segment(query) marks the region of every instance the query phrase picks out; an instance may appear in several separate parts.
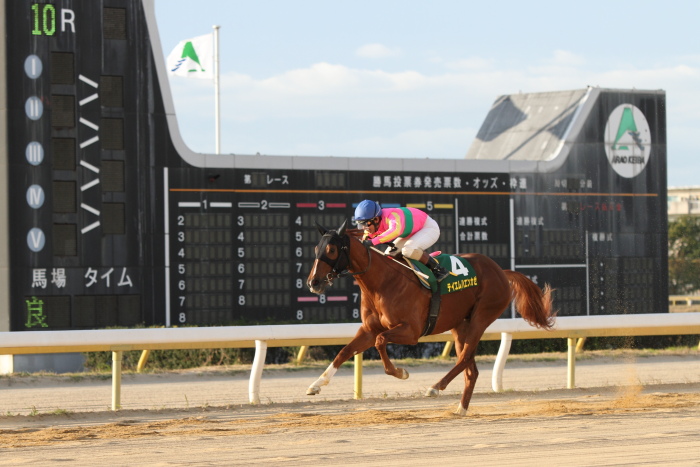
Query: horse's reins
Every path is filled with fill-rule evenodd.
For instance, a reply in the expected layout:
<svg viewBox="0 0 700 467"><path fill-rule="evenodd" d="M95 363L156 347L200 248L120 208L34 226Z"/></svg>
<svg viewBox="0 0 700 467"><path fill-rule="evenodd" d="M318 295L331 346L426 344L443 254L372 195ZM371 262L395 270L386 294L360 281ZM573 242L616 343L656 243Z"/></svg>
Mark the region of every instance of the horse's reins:
<svg viewBox="0 0 700 467"><path fill-rule="evenodd" d="M410 267L406 264L398 260L394 257L387 253L392 248L390 247L384 252L373 246L368 248L370 248L386 257L391 259L401 266L428 280L429 276L421 272Z"/></svg>
<svg viewBox="0 0 700 467"><path fill-rule="evenodd" d="M331 271L327 274L325 279L329 286L332 286L334 280L343 276L348 275L353 276L365 273L371 265L372 255L368 252L371 249L382 255L392 260L397 264L428 280L429 276L419 271L412 268L388 254L390 247L384 252L374 246L365 246L368 253L368 266L362 271L353 273L346 270L350 263L349 254L350 237L342 237L338 236L340 240L340 252L344 255L346 265L342 268L338 267L340 260L340 254L333 264L332 260L326 256L324 252L316 258L331 266ZM327 233L323 235L332 238L338 233Z"/></svg>

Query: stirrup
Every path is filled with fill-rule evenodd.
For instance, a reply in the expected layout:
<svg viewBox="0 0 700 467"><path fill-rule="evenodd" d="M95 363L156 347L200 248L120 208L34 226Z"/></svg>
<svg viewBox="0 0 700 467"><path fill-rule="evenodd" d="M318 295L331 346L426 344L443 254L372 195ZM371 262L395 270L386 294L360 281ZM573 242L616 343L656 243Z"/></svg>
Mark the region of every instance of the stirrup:
<svg viewBox="0 0 700 467"><path fill-rule="evenodd" d="M432 271L434 275L437 282L440 282L450 275L449 271L441 266L436 266Z"/></svg>
<svg viewBox="0 0 700 467"><path fill-rule="evenodd" d="M447 269L441 266L437 260L432 256L428 261L428 267L434 275L437 282L440 282L446 278L450 273Z"/></svg>

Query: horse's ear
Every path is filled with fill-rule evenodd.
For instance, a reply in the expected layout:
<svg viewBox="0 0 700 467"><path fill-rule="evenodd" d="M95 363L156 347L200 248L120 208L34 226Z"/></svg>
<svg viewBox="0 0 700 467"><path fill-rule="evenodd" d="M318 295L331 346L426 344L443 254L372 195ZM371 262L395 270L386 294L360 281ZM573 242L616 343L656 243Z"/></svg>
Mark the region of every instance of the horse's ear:
<svg viewBox="0 0 700 467"><path fill-rule="evenodd" d="M338 230L338 234L339 236L343 236L345 233L346 228L347 224L347 219L345 219L343 223L339 229Z"/></svg>
<svg viewBox="0 0 700 467"><path fill-rule="evenodd" d="M314 221L316 227L322 236L326 234L328 230L321 226L318 222Z"/></svg>

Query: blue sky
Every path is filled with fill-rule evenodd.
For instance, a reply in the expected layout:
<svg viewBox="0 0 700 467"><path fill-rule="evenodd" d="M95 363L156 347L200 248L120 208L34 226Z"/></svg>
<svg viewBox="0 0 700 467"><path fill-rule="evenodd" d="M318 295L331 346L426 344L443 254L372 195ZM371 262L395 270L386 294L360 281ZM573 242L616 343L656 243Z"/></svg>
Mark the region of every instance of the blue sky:
<svg viewBox="0 0 700 467"><path fill-rule="evenodd" d="M214 24L220 25L222 153L246 154L385 157L464 158L493 101L502 94L580 89L589 85L611 88L664 89L667 96L668 186L700 185L700 43L696 33L700 4L697 0L645 1L592 0L585 2L537 1L532 2L414 1L310 1L156 0L156 13L164 57L182 40L211 32ZM170 81L182 137L192 150L205 153L215 152L213 82L172 76Z"/></svg>

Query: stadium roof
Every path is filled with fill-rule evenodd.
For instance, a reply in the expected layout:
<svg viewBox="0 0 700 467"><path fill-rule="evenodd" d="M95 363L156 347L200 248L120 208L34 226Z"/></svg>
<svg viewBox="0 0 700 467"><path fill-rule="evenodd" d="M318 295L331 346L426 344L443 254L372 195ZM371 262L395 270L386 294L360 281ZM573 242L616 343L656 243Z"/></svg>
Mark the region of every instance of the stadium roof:
<svg viewBox="0 0 700 467"><path fill-rule="evenodd" d="M568 138L574 138L578 132L573 129L580 129L587 112L581 113L587 102L591 104L589 97L593 88L579 90L505 95L500 96L493 105L466 155L466 159L480 160L537 161L543 162L552 160L561 155Z"/></svg>

